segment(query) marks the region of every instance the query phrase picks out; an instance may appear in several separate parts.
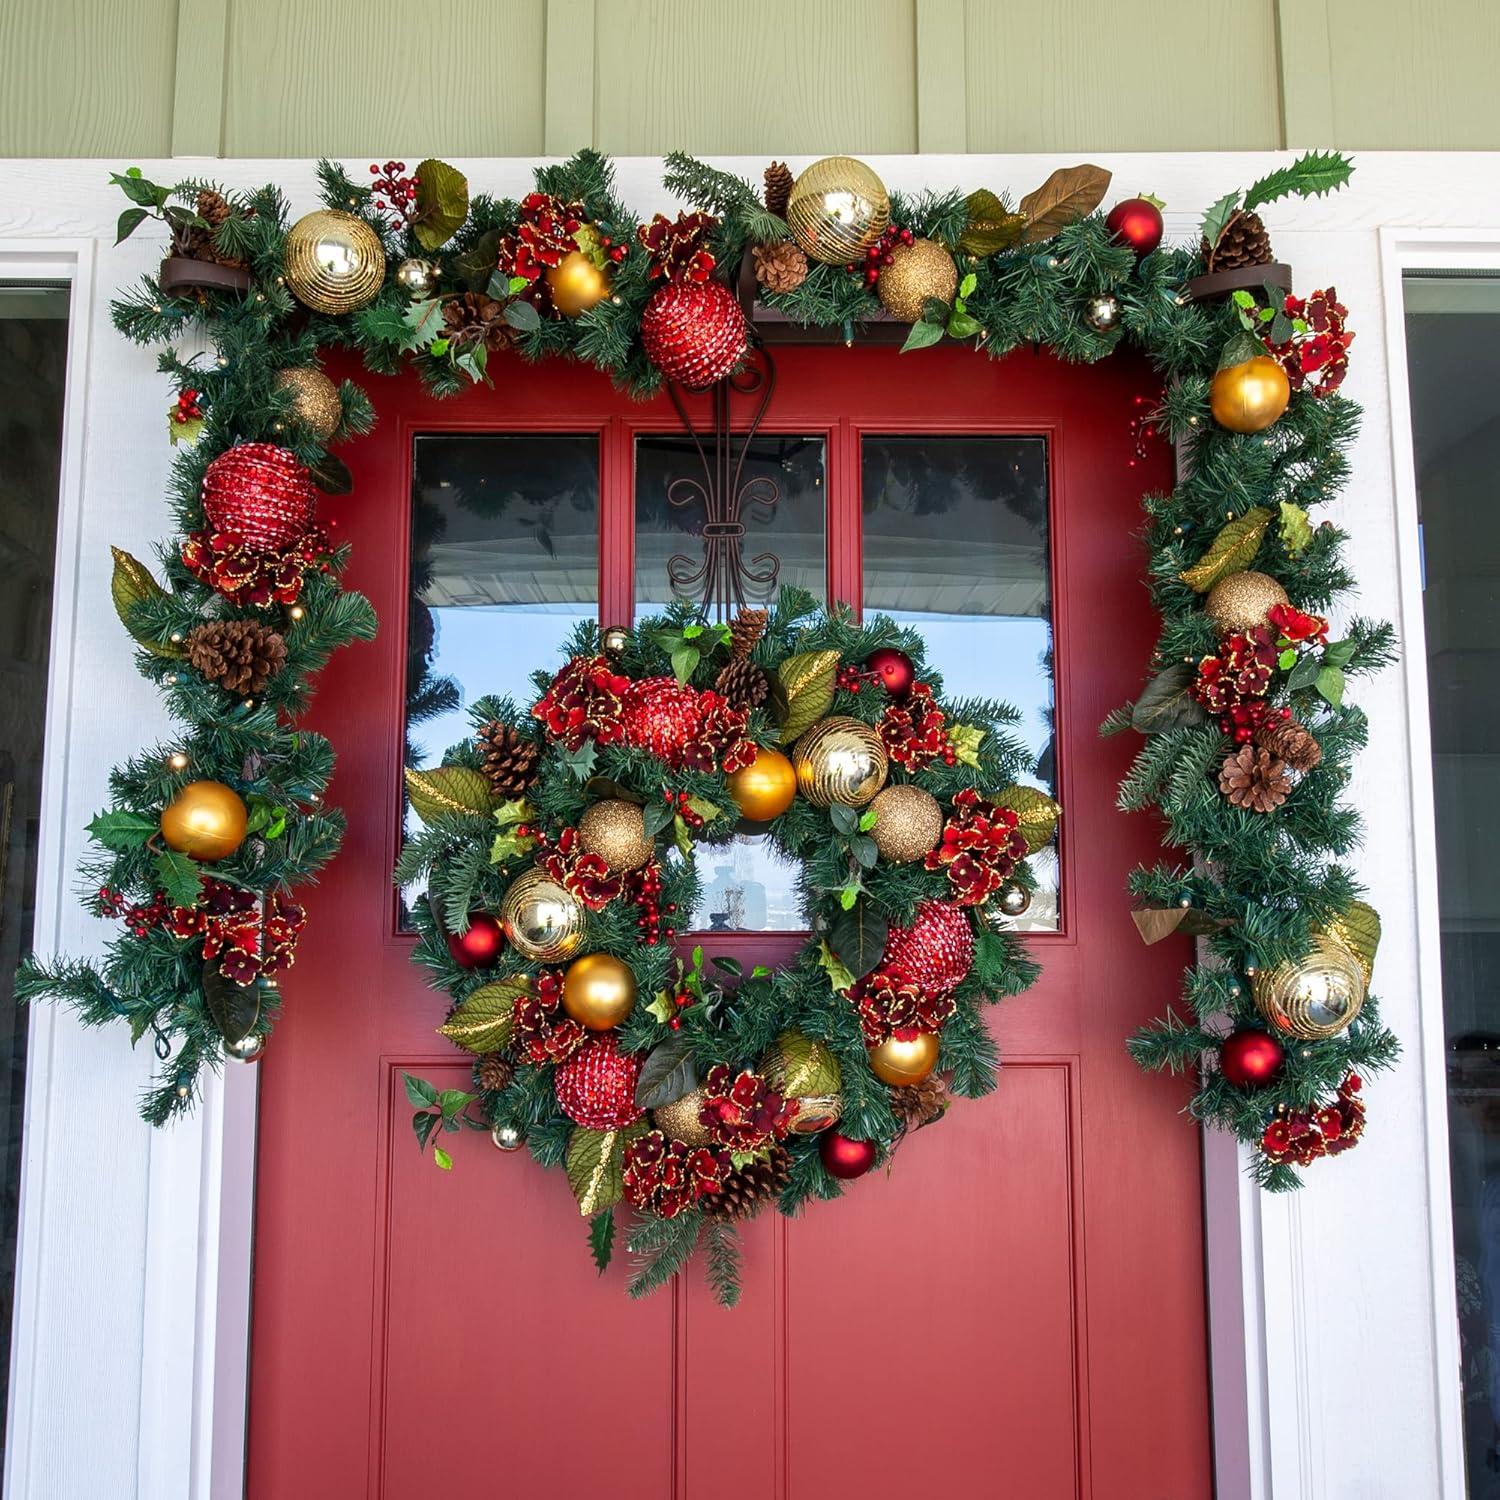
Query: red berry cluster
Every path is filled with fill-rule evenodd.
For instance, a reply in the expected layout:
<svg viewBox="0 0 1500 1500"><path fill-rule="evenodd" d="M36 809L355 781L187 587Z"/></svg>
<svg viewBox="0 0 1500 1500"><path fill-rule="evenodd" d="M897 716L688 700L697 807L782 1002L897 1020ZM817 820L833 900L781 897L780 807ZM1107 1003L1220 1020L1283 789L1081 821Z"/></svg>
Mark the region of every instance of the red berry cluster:
<svg viewBox="0 0 1500 1500"><path fill-rule="evenodd" d="M891 225L887 227L879 240L866 251L863 263L851 263L845 268L852 274L862 273L866 286L874 286L882 268L893 263L895 246L912 244L915 237L912 230Z"/></svg>
<svg viewBox="0 0 1500 1500"><path fill-rule="evenodd" d="M646 946L657 946L665 938L668 942L676 936L670 920L677 910L676 903L662 903L663 879L661 866L653 857L644 865L624 876L624 889L626 897L641 910L636 923ZM667 918L667 925L663 926L664 913Z"/></svg>
<svg viewBox="0 0 1500 1500"><path fill-rule="evenodd" d="M836 687L851 693L857 693L864 687L878 680L878 675L856 664L843 664L838 667L836 675Z"/></svg>
<svg viewBox="0 0 1500 1500"><path fill-rule="evenodd" d="M200 392L191 388L186 388L178 393L176 408L171 412L172 421L180 425L185 425L190 422L201 419L203 415L199 402Z"/></svg>
<svg viewBox="0 0 1500 1500"><path fill-rule="evenodd" d="M1336 1155L1353 1148L1363 1133L1367 1108L1358 1096L1363 1084L1359 1075L1351 1072L1340 1085L1334 1102L1315 1110L1298 1110L1278 1115L1265 1130L1260 1144L1264 1155L1273 1162L1307 1166L1320 1157Z"/></svg>
<svg viewBox="0 0 1500 1500"><path fill-rule="evenodd" d="M122 919L132 935L138 938L145 938L151 929L162 924L170 910L164 891L157 890L148 904L126 902L123 892L106 885L100 887L97 894L101 915Z"/></svg>
<svg viewBox="0 0 1500 1500"><path fill-rule="evenodd" d="M373 179L374 202L378 208L393 215L403 224L410 224L417 215L416 200L420 181L415 175L407 176L405 162L388 161L382 165L372 163L369 169Z"/></svg>

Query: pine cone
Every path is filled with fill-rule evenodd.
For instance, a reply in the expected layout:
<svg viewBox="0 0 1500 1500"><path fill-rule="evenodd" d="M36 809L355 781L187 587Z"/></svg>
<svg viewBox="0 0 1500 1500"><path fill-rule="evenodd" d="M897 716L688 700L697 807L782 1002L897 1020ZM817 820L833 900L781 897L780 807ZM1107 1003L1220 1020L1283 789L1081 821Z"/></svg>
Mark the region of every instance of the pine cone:
<svg viewBox="0 0 1500 1500"><path fill-rule="evenodd" d="M1255 742L1273 756L1278 757L1292 770L1303 773L1311 771L1319 765L1322 755L1321 747L1312 734L1305 726L1292 719L1273 724L1263 725L1255 736Z"/></svg>
<svg viewBox="0 0 1500 1500"><path fill-rule="evenodd" d="M504 304L482 293L468 292L444 304L443 317L449 341L476 344L482 343L490 352L497 352L514 344L516 331L504 318Z"/></svg>
<svg viewBox="0 0 1500 1500"><path fill-rule="evenodd" d="M952 1101L944 1077L934 1074L914 1086L888 1088L887 1093L891 1109L908 1131L930 1123L944 1114Z"/></svg>
<svg viewBox="0 0 1500 1500"><path fill-rule="evenodd" d="M1208 246L1206 239L1201 242L1200 249L1208 271L1228 271L1244 267L1268 264L1273 260L1273 252L1269 236L1259 216L1252 212L1240 212L1232 217L1213 248Z"/></svg>
<svg viewBox="0 0 1500 1500"><path fill-rule="evenodd" d="M730 647L731 661L746 660L764 634L768 620L768 611L764 609L741 608L730 625L731 634Z"/></svg>
<svg viewBox="0 0 1500 1500"><path fill-rule="evenodd" d="M1283 763L1266 749L1245 745L1224 759L1219 778L1219 790L1233 805L1263 813L1272 812L1285 801L1293 786Z"/></svg>
<svg viewBox="0 0 1500 1500"><path fill-rule="evenodd" d="M747 659L733 660L721 670L715 681L715 689L735 707L749 709L761 706L767 699L770 684L763 669Z"/></svg>
<svg viewBox="0 0 1500 1500"><path fill-rule="evenodd" d="M773 161L764 172L764 200L767 211L785 220L788 207L790 193L796 177L784 163Z"/></svg>
<svg viewBox="0 0 1500 1500"><path fill-rule="evenodd" d="M477 1077L480 1088L487 1091L496 1092L503 1090L510 1084L514 1075L514 1066L502 1053L487 1053L480 1057L477 1067Z"/></svg>
<svg viewBox="0 0 1500 1500"><path fill-rule="evenodd" d="M782 1191L790 1177L790 1156L783 1146L774 1145L766 1158L758 1157L727 1174L719 1191L699 1199L699 1205L705 1215L711 1218L732 1221L745 1220L753 1217Z"/></svg>
<svg viewBox="0 0 1500 1500"><path fill-rule="evenodd" d="M482 769L496 794L503 799L513 799L523 795L535 777L539 751L538 746L515 730L498 721L491 721L478 731L477 736L482 752Z"/></svg>
<svg viewBox="0 0 1500 1500"><path fill-rule="evenodd" d="M198 193L196 204L196 211L199 216L207 221L211 227L216 227L230 217L232 212L231 206L225 197L217 191L205 188Z"/></svg>
<svg viewBox="0 0 1500 1500"><path fill-rule="evenodd" d="M186 644L189 663L205 678L232 693L254 696L260 693L268 681L282 669L286 659L286 646L282 636L261 623L251 620L217 620L198 625L187 635Z"/></svg>
<svg viewBox="0 0 1500 1500"><path fill-rule="evenodd" d="M775 294L792 292L798 288L807 277L809 268L806 256L800 248L788 241L780 241L765 245L756 245L751 252L757 281L766 292Z"/></svg>

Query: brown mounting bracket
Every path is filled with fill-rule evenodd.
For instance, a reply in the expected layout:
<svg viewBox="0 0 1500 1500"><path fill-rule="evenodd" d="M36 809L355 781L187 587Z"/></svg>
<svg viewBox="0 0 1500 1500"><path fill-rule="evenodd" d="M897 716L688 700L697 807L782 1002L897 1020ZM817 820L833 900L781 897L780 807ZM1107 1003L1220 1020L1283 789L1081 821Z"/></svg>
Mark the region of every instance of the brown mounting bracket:
<svg viewBox="0 0 1500 1500"><path fill-rule="evenodd" d="M1238 290L1253 290L1269 285L1287 293L1292 291L1292 268L1288 263L1273 262L1265 264L1209 273L1193 278L1186 283L1182 291L1189 301L1199 302L1213 300L1225 297Z"/></svg>
<svg viewBox="0 0 1500 1500"><path fill-rule="evenodd" d="M909 325L894 320L882 311L869 318L841 328L799 324L780 310L757 301L758 286L750 248L747 247L741 259L736 288L741 307L758 341L765 345L818 345L863 343L900 346L908 336Z"/></svg>

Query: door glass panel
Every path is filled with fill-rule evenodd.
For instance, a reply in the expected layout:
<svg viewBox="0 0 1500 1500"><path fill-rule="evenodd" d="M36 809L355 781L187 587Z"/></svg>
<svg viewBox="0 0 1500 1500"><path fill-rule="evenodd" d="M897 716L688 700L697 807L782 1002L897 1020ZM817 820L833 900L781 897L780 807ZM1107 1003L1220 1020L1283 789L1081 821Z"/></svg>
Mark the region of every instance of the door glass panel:
<svg viewBox="0 0 1500 1500"><path fill-rule="evenodd" d="M4 713L0 715L0 999L0 1184L4 1209L0 1217L0 1411L5 1410L12 1318L28 1010L14 1003L14 975L19 958L32 948L51 615L70 294L66 288L0 286L0 574L6 581L0 609L0 668Z"/></svg>
<svg viewBox="0 0 1500 1500"><path fill-rule="evenodd" d="M1055 785L1054 714L1047 446L1043 437L867 436L862 441L863 593L865 614L884 613L919 630L949 699L984 698L1011 704L1021 716L1013 731L1032 753L1032 781L1052 791ZM1060 922L1056 848L1048 848L1030 861L1040 886L1027 913L1014 924L1024 930L1056 931Z"/></svg>
<svg viewBox="0 0 1500 1500"><path fill-rule="evenodd" d="M797 585L822 600L826 593L826 523L825 444L823 438L761 433L733 454L743 457L735 485L733 463L728 495L715 489L692 438L678 434L640 436L636 444L636 594L639 614L681 598L701 604L709 618L725 614L716 601L729 599L730 607L765 604L780 586ZM778 858L764 835L749 834L698 853L702 897L687 930L733 932L800 931L805 925L796 888L796 867Z"/></svg>
<svg viewBox="0 0 1500 1500"><path fill-rule="evenodd" d="M1500 509L1495 504L1500 445L1500 278L1409 276L1404 286L1411 410L1420 518L1436 825L1455 1245L1469 1496L1500 1500L1500 707L1491 688L1500 665Z"/></svg>

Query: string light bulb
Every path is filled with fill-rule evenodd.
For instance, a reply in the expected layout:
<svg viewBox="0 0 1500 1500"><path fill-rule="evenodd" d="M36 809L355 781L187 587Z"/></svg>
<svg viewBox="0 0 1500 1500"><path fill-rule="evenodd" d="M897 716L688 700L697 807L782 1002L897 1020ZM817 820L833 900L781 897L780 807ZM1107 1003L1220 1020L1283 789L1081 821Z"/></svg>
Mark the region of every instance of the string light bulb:
<svg viewBox="0 0 1500 1500"><path fill-rule="evenodd" d="M166 758L166 764L169 769L175 772L180 772L188 768L190 760L186 753L180 750L172 753Z"/></svg>

